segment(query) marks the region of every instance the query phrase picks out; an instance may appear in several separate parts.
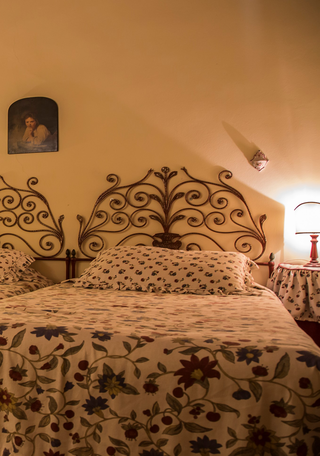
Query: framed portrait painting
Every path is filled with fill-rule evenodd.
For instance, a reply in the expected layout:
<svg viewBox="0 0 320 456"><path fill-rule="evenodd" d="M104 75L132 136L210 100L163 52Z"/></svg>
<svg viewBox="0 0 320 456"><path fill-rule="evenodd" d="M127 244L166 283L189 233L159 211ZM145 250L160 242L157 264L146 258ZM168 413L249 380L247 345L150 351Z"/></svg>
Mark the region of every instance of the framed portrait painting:
<svg viewBox="0 0 320 456"><path fill-rule="evenodd" d="M58 151L58 107L55 101L46 97L31 97L18 100L11 104L8 111L8 154L14 154L48 152L54 152Z"/></svg>

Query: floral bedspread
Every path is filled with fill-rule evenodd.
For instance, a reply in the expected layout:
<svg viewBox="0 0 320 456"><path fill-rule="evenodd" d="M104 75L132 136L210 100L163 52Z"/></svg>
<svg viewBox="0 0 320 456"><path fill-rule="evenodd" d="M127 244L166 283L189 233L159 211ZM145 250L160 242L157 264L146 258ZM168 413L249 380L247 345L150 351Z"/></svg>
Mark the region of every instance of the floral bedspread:
<svg viewBox="0 0 320 456"><path fill-rule="evenodd" d="M254 296L199 296L74 288L71 284L60 284L0 302L0 455L47 456L99 456L106 455L149 456L182 456L219 454L232 456L279 455L317 456L320 451L320 350L297 325L272 291L257 291Z"/></svg>

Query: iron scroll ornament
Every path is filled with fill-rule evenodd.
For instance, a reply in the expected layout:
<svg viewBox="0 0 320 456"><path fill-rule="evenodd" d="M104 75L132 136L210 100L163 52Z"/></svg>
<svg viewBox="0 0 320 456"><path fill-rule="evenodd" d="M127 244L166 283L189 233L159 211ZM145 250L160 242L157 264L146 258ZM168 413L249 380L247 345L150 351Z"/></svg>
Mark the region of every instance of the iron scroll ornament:
<svg viewBox="0 0 320 456"><path fill-rule="evenodd" d="M256 223L242 194L226 182L234 176L226 169L218 173L218 182L210 182L192 177L185 168L181 168L183 179L174 186L174 180L178 175L178 171L172 171L167 167L163 167L160 173L150 169L142 180L128 185L120 185L120 177L115 174L108 174L107 181L112 185L100 194L95 203L87 223L82 215L77 216L80 223L78 242L79 249L85 257L92 258L103 249L120 245L134 245L135 238L143 236L147 242L135 243L173 249L194 250L202 250L201 241L209 242L211 246L205 250L233 250L244 253L256 260L262 256L266 248L266 239L263 227L267 215L261 215ZM232 249L225 247L225 240L233 236ZM158 227L155 234L150 234L150 226L152 222ZM112 244L112 235L125 235ZM255 243L259 248L252 248Z"/></svg>
<svg viewBox="0 0 320 456"><path fill-rule="evenodd" d="M62 251L64 244L64 233L62 227L64 216L62 215L56 220L52 212L48 202L44 195L32 188L38 184L38 180L35 176L28 179L26 189L17 188L8 184L2 176L0 176L0 210L0 223L3 227L0 232L1 247L15 249L14 241L20 240L23 244L29 248L31 253L40 258L54 258Z"/></svg>

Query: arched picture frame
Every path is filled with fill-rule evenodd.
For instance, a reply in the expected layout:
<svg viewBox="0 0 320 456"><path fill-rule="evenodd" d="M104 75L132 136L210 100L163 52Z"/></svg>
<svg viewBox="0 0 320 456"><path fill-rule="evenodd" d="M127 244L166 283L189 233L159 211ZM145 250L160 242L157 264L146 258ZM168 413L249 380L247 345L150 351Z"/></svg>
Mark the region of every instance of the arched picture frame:
<svg viewBox="0 0 320 456"><path fill-rule="evenodd" d="M46 97L30 97L15 101L9 108L8 113L8 154L36 153L41 152L53 152L58 151L58 107L55 101Z"/></svg>

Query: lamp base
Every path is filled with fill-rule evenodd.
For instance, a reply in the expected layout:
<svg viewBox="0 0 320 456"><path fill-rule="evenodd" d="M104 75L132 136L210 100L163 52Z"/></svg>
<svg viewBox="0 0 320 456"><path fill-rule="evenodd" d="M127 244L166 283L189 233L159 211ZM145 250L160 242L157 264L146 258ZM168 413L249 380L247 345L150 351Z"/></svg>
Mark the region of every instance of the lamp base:
<svg viewBox="0 0 320 456"><path fill-rule="evenodd" d="M320 263L316 261L317 262L314 262L310 261L310 262L303 265L303 267L309 267L320 268Z"/></svg>
<svg viewBox="0 0 320 456"><path fill-rule="evenodd" d="M303 267L320 267L320 265L317 260L318 259L317 244L318 240L318 235L316 234L311 234L311 247L310 258L312 260Z"/></svg>

